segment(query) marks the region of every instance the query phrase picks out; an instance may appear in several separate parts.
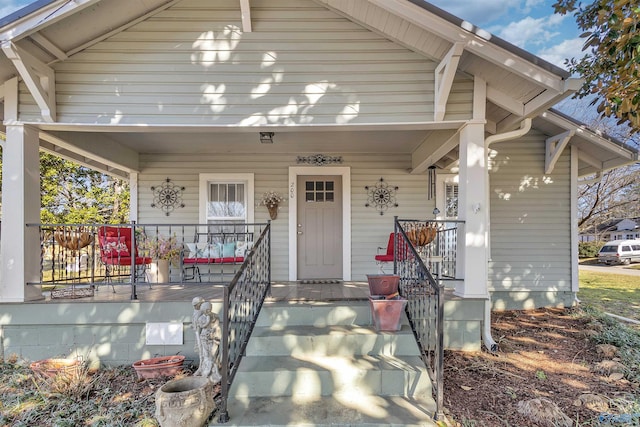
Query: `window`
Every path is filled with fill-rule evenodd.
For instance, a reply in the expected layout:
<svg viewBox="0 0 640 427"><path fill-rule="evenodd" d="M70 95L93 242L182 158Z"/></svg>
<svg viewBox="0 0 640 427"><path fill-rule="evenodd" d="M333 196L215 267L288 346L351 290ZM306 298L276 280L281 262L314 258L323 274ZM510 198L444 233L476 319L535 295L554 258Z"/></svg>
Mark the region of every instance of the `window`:
<svg viewBox="0 0 640 427"><path fill-rule="evenodd" d="M207 222L222 221L246 221L246 211L245 184L236 182L232 183L208 182L208 198L206 212L207 218Z"/></svg>
<svg viewBox="0 0 640 427"><path fill-rule="evenodd" d="M458 184L451 182L445 182L445 218L458 218Z"/></svg>
<svg viewBox="0 0 640 427"><path fill-rule="evenodd" d="M254 222L254 174L200 174L200 223L226 223L230 224L249 223Z"/></svg>
<svg viewBox="0 0 640 427"><path fill-rule="evenodd" d="M334 202L334 181L305 181L305 202Z"/></svg>

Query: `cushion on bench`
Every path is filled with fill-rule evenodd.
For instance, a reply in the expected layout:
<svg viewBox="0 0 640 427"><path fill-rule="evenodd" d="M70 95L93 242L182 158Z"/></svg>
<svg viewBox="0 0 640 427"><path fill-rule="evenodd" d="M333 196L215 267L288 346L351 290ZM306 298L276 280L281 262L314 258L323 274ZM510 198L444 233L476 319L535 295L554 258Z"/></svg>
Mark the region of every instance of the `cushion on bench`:
<svg viewBox="0 0 640 427"><path fill-rule="evenodd" d="M197 258L183 258L183 264L223 264L240 263L244 262L244 257L227 257L207 258L199 257Z"/></svg>

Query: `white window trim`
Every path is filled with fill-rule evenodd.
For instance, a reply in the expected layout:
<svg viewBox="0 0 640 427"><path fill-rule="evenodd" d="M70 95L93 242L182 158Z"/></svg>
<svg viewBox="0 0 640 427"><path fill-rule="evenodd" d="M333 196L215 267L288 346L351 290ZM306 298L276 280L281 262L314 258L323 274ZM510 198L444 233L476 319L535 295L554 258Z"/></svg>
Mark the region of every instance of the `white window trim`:
<svg viewBox="0 0 640 427"><path fill-rule="evenodd" d="M208 191L209 183L237 183L241 182L246 185L245 198L246 196L247 222L254 223L255 200L254 191L254 173L203 173L199 175L199 220L200 224L207 224L207 211Z"/></svg>

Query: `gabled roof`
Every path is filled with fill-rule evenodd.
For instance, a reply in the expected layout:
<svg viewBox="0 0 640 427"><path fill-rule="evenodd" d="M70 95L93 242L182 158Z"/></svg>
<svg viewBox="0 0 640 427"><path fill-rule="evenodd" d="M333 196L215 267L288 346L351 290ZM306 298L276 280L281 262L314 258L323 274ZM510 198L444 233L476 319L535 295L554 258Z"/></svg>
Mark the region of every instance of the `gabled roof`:
<svg viewBox="0 0 640 427"><path fill-rule="evenodd" d="M570 78L569 73L422 0L312 0L316 3L397 43L440 63L443 73L462 73L486 82L486 128L489 133L498 133L516 128L525 117L535 118L579 88L580 80ZM40 63L51 66L182 1L176 0L39 0L0 21L0 44L15 46ZM570 130L575 136L571 143L579 144L584 155L581 164L581 174L587 174L599 168L612 168L636 159L637 153L619 143L599 136L557 112L549 112L535 120L536 125L552 136ZM236 0L239 19L245 31L250 31L258 18L251 16L250 1ZM0 53L0 83L18 75L18 71L6 55ZM124 134L109 134L110 139L118 141ZM155 144L161 147L162 130ZM0 86L0 101L4 97Z"/></svg>
<svg viewBox="0 0 640 427"><path fill-rule="evenodd" d="M461 52L457 65L458 71L484 78L487 82L489 128L501 131L517 127L522 117L532 116L554 104L578 88L578 82L562 70L509 43L471 25L426 2L414 0L313 0L325 7L436 61L448 61L455 50ZM0 42L5 43L11 42L43 63L50 64L60 61L120 31L181 1L179 0L78 0L71 2L64 0L41 0L4 19L0 29ZM0 83L15 75L16 71L12 64L4 55L0 55ZM251 2L238 0L238 10ZM243 14L250 16L250 10L243 9Z"/></svg>

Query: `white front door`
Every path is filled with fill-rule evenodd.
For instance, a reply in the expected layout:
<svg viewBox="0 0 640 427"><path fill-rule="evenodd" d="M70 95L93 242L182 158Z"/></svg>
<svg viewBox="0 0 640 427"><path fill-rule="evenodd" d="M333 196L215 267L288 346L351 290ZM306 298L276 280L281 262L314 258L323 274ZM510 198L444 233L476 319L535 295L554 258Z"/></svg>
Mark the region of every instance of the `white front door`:
<svg viewBox="0 0 640 427"><path fill-rule="evenodd" d="M299 175L297 179L297 232L298 263L297 267L298 279L341 279L343 274L342 231L342 176L312 175Z"/></svg>

